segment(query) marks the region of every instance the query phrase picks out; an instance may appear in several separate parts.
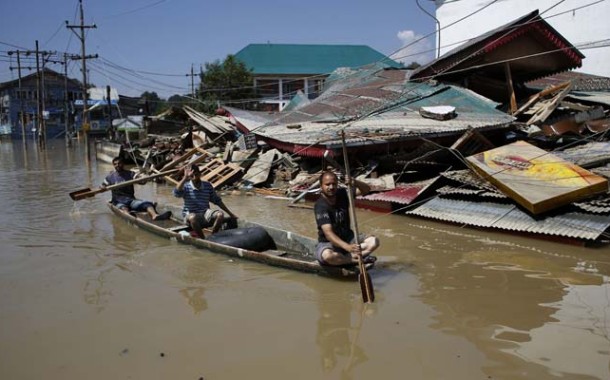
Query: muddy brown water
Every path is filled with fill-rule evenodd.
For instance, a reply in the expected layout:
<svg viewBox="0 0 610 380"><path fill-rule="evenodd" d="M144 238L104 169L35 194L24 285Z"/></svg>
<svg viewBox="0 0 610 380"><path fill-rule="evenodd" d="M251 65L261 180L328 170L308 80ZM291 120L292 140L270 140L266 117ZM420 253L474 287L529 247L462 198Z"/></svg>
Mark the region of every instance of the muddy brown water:
<svg viewBox="0 0 610 380"><path fill-rule="evenodd" d="M357 282L330 279L228 258L154 236L113 217L105 205L108 193L74 203L67 194L82 187L97 187L112 165L87 160L82 144L68 149L61 140L49 142L47 151L37 151L31 144L25 152L20 142L0 142L0 379L491 379L610 379L610 247L584 248L444 224L403 216L358 210L360 230L380 236L381 267L371 272L377 302L363 307ZM289 208L287 201L254 196L227 194L222 198L240 216L314 236L315 228L312 210ZM152 183L137 187L139 197L180 204L168 185Z"/></svg>

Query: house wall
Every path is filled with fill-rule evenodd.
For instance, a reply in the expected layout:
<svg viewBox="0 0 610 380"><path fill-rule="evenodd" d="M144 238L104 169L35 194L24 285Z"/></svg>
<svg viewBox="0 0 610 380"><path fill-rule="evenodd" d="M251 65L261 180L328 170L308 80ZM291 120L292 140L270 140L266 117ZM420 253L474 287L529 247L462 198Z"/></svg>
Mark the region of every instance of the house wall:
<svg viewBox="0 0 610 380"><path fill-rule="evenodd" d="M21 139L23 135L20 119L21 108L25 114L25 137L34 137L34 130L37 118L37 83L35 75L22 78L20 91L18 81L2 86L0 90L0 98L5 99L1 112L0 118L11 130L11 137ZM53 138L65 131L65 123L64 100L65 90L64 77L46 73L43 86L44 96L45 125L48 138ZM73 100L82 96L80 87L72 82L68 82L68 99Z"/></svg>
<svg viewBox="0 0 610 380"><path fill-rule="evenodd" d="M254 79L254 85L259 96L261 96L263 103L278 105L280 111L295 95L299 89L310 99L317 97L320 93L322 89L324 81L327 75L320 76L310 75L257 75Z"/></svg>
<svg viewBox="0 0 610 380"><path fill-rule="evenodd" d="M508 23L537 9L545 20L563 36L586 56L582 68L575 70L581 72L610 77L610 46L599 46L610 44L610 28L606 19L610 13L610 2L597 2L593 0L568 0L561 2L554 0L500 0L481 10L486 5L490 4L494 0L436 0L436 16L440 23L441 30L440 47L441 55L457 47L468 40ZM462 21L458 21L468 15L479 10L480 11ZM455 25L448 26L456 21Z"/></svg>

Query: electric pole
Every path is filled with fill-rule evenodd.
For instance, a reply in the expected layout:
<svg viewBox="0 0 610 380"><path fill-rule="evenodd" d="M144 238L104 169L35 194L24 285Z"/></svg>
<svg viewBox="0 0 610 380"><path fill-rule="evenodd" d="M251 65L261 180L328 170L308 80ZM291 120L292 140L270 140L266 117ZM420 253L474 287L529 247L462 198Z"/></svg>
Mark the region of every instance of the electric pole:
<svg viewBox="0 0 610 380"><path fill-rule="evenodd" d="M43 113L41 90L42 85L41 80L42 79L40 71L39 56L39 50L38 39L35 42L36 68L36 76L37 94L36 98L37 102L37 136L39 148L43 149L44 143L42 138L43 136L43 118L42 111Z"/></svg>
<svg viewBox="0 0 610 380"><path fill-rule="evenodd" d="M65 136L66 146L69 147L71 146L71 137L69 134L69 115L68 82L68 58L66 52L63 55L64 61L63 59L64 73L64 126L65 132L64 130Z"/></svg>
<svg viewBox="0 0 610 380"><path fill-rule="evenodd" d="M195 93L194 82L194 78L195 74L194 73L193 64L191 64L191 69L190 74L186 74L187 77L191 76L191 92L193 100L195 99Z"/></svg>
<svg viewBox="0 0 610 380"><path fill-rule="evenodd" d="M14 51L9 51L7 55L11 55L16 53L17 57L17 61L18 79L19 97L18 95L20 107L20 115L19 119L21 126L21 130L24 148L27 146L26 139L25 112L24 114L24 98L22 88L21 77L22 79L21 72L21 64L20 55L21 51L18 50ZM13 67L9 67L10 70L16 69Z"/></svg>
<svg viewBox="0 0 610 380"><path fill-rule="evenodd" d="M84 25L84 14L82 0L79 0L80 14L80 25L69 25L69 23L66 19L66 27L70 29L77 37L81 42L81 56L76 58L82 60L83 93L83 102L82 125L82 129L86 139L89 129L87 110L88 103L87 80L87 75L86 60L92 58L98 58L97 54L88 56L86 55L85 36L85 29L97 28L95 24L91 25ZM74 29L79 29L80 33L75 32Z"/></svg>
<svg viewBox="0 0 610 380"><path fill-rule="evenodd" d="M38 42L36 39L36 50L23 50L8 51L8 55L17 54L17 67L9 67L10 70L18 69L18 79L20 111L20 115L21 133L24 140L24 145L26 145L25 141L27 136L26 128L24 104L25 97L22 88L21 80L22 78L21 69L36 70L36 85L37 89L36 94L37 111L35 120L36 134L40 148L44 148L46 144L46 139L44 119L44 90L45 86L43 81L44 79L44 71L45 55L51 55L56 53L51 51L41 51L38 46ZM36 67L26 66L21 66L21 54L28 56L33 53L36 57ZM41 74L40 65L40 55L42 55L43 65L43 71Z"/></svg>

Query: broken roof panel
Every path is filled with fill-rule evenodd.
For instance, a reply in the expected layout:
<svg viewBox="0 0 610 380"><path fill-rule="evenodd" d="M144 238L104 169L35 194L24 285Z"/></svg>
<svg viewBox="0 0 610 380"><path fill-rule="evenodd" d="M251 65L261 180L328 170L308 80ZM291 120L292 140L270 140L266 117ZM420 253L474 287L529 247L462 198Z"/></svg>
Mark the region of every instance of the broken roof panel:
<svg viewBox="0 0 610 380"><path fill-rule="evenodd" d="M219 122L217 118L211 118L203 113L195 110L188 106L184 106L183 108L187 115L200 126L208 132L218 134L226 132L232 130L231 127L220 122Z"/></svg>
<svg viewBox="0 0 610 380"><path fill-rule="evenodd" d="M435 177L433 178L411 183L397 183L395 189L387 191L375 193L371 193L363 196L359 196L358 199L365 199L371 201L389 202L406 205L410 204L425 190L439 178Z"/></svg>
<svg viewBox="0 0 610 380"><path fill-rule="evenodd" d="M581 239L594 240L600 237L610 225L610 215L595 215L572 212L557 216L549 217L542 220L536 220L512 204L503 204L487 202L476 203L440 198L436 197L414 210L406 211L406 215L413 215L455 223L478 227L493 228L512 231L559 236Z"/></svg>
<svg viewBox="0 0 610 380"><path fill-rule="evenodd" d="M530 88L541 90L559 85L568 81L572 83L573 91L610 91L610 78L584 73L572 71L566 71L527 82L526 86Z"/></svg>
<svg viewBox="0 0 610 380"><path fill-rule="evenodd" d="M264 118L258 114L227 108L235 120L276 148L300 154L322 155L325 149L335 149L340 147L339 130L349 125L348 139L351 146L383 144L412 140L424 136L432 137L461 134L469 128L486 129L506 127L514 118L496 109L498 104L469 90L450 85L425 83L413 83L406 80L405 70L380 70L365 69L349 71L356 74L345 78L343 82L336 82L319 97L301 107L296 107L292 111L279 113L274 117L268 115ZM449 105L455 108L456 117L449 120L436 120L422 117L419 113L419 107Z"/></svg>

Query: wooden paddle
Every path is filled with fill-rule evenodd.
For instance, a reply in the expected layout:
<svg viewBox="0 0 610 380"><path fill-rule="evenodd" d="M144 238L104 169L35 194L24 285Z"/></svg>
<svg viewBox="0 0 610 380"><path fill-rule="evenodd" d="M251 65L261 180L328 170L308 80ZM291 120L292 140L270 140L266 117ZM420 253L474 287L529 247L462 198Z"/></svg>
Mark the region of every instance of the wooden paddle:
<svg viewBox="0 0 610 380"><path fill-rule="evenodd" d="M147 181L151 179L168 175L178 172L178 171L182 169L174 169L162 172L147 176L138 178L108 186L104 189L100 188L95 190L91 190L90 188L86 188L80 189L70 193L69 194L72 200L76 201L95 196L96 194L120 188L126 186L135 184Z"/></svg>
<svg viewBox="0 0 610 380"><path fill-rule="evenodd" d="M356 244L360 245L358 227L356 218L355 205L351 181L351 177L347 152L345 141L345 133L342 129L342 144L346 177L348 177L350 181L347 181L350 218L352 222L355 239ZM358 278L362 293L363 302L368 303L374 302L375 295L371 278L367 271L363 261L361 252L357 254L358 260L359 273Z"/></svg>

